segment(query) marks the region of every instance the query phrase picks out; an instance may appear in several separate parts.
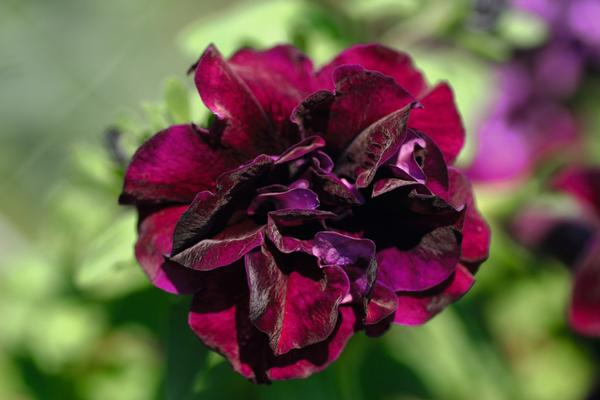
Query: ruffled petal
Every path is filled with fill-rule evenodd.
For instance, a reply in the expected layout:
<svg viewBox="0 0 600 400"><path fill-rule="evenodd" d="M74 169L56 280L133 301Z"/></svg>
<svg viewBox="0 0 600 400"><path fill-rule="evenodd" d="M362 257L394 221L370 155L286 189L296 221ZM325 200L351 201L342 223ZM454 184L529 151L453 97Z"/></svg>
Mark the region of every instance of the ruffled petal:
<svg viewBox="0 0 600 400"><path fill-rule="evenodd" d="M356 45L345 50L336 57L328 64L321 68L317 75L317 79L319 87L325 89L333 89L334 85L333 75L336 68L343 65L360 65L366 69L378 72L391 77L395 80L397 84L409 91L413 96L418 96L424 92L426 88L426 82L421 72L415 68L410 57L406 54L378 44L368 44L364 45Z"/></svg>
<svg viewBox="0 0 600 400"><path fill-rule="evenodd" d="M375 325L383 322L387 318L394 314L398 307L398 296L393 291L382 284L377 282L373 288L372 292L370 294L370 298L367 304L366 312L363 323L366 325Z"/></svg>
<svg viewBox="0 0 600 400"><path fill-rule="evenodd" d="M334 213L317 210L279 210L268 213L268 219L266 231L268 237L280 252L289 253L300 251L311 253L312 249L312 241L316 233L324 229L324 221L335 217Z"/></svg>
<svg viewBox="0 0 600 400"><path fill-rule="evenodd" d="M342 268L334 266L319 268L314 258L304 253L296 253L288 255L274 254L264 246L261 251L248 254L245 259L250 298L249 303L250 319L257 328L268 335L271 349L275 355L282 355L294 349L300 349L322 341L329 337L336 325L339 305L350 289L348 279Z"/></svg>
<svg viewBox="0 0 600 400"><path fill-rule="evenodd" d="M409 127L422 131L434 141L443 153L446 160L449 164L453 163L463 147L465 139L465 132L459 112L454 100L454 96L451 87L446 83L441 83L434 88L427 94L419 100L423 107L414 111L411 115L408 123Z"/></svg>
<svg viewBox="0 0 600 400"><path fill-rule="evenodd" d="M218 176L225 171L236 166L239 162L240 158L232 152L210 145L206 139L207 132L192 125L178 125L169 128L157 134L141 146L134 155L126 172L123 191L120 198L121 204L179 202L191 202L198 192L213 189Z"/></svg>
<svg viewBox="0 0 600 400"><path fill-rule="evenodd" d="M176 206L159 210L148 215L140 223L138 229L139 236L135 248L136 258L154 285L168 292L178 294L187 294L192 293L198 288L201 281L201 276L198 272L184 267L174 262L167 261L164 257L171 252L173 232L177 221L187 208L186 206Z"/></svg>
<svg viewBox="0 0 600 400"><path fill-rule="evenodd" d="M421 325L428 321L449 305L460 299L463 295L467 293L473 285L475 280L472 274L464 266L460 265L456 268L456 273L450 278L448 282L428 293L420 294L398 293L398 306L394 318L394 322L401 325Z"/></svg>
<svg viewBox="0 0 600 400"><path fill-rule="evenodd" d="M281 192L264 192L256 196L248 208L248 215L256 215L260 210L268 210L301 209L316 209L320 203L317 195L312 190L301 187L297 187Z"/></svg>

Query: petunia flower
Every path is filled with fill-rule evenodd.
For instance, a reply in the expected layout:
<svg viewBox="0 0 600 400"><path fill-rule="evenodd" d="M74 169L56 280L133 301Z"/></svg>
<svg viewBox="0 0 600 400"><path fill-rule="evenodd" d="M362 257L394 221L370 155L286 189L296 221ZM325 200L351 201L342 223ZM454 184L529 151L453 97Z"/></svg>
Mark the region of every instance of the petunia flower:
<svg viewBox="0 0 600 400"><path fill-rule="evenodd" d="M192 124L168 127L140 147L129 165L120 202L137 206L140 217L136 257L153 284L171 293L194 295L188 324L205 345L223 355L240 375L257 382L305 377L323 369L338 357L351 336L362 329L369 335L381 334L392 324L420 325L465 294L474 283L473 274L488 255L490 229L477 212L469 181L452 165L464 143L464 131L450 86L446 82L430 88L407 55L379 45L360 45L347 49L317 71L307 57L291 46L279 46L263 51L243 48L226 61L214 46L207 48L193 69L198 93L216 119L206 130Z"/></svg>
<svg viewBox="0 0 600 400"><path fill-rule="evenodd" d="M581 334L600 337L600 169L573 167L560 172L554 179L552 185L555 189L564 192L576 200L581 207L574 215L563 215L556 211L538 209L526 209L515 217L511 229L514 237L526 246L544 254L555 257L571 268L574 274L574 281L569 310L569 321L572 328Z"/></svg>

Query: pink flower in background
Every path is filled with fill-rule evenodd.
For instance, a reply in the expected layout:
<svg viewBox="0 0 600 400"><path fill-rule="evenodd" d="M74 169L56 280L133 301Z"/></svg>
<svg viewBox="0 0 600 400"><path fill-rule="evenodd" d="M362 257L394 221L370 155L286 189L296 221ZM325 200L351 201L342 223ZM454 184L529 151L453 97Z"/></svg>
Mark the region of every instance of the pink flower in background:
<svg viewBox="0 0 600 400"><path fill-rule="evenodd" d="M464 131L449 85L442 83L430 89L407 55L378 45L359 45L346 50L316 72L309 58L291 46L279 46L263 51L242 49L226 61L214 46L208 47L195 66L195 82L202 100L217 118L208 129L190 125L173 126L155 135L136 152L127 170L120 202L137 206L140 217L136 257L155 286L173 293L194 295L188 323L204 344L225 356L237 372L257 382L304 377L321 370L337 358L352 335L360 329L373 336L384 332L392 322L411 326L424 323L467 292L474 283L473 273L488 255L490 229L476 210L469 182L452 164L464 143Z"/></svg>
<svg viewBox="0 0 600 400"><path fill-rule="evenodd" d="M561 172L553 181L553 187L573 197L582 206L577 214L565 216L547 210L535 209L525 210L515 217L512 228L515 237L526 246L548 255L554 256L572 268L574 272L574 282L569 313L569 321L573 329L582 334L592 336L600 336L600 168L580 168L574 167Z"/></svg>

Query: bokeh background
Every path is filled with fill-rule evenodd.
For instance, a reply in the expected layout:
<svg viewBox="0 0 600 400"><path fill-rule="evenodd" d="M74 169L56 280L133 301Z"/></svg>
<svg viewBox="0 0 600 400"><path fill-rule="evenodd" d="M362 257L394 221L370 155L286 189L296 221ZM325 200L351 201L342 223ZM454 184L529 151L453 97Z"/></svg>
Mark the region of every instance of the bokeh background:
<svg viewBox="0 0 600 400"><path fill-rule="evenodd" d="M600 161L600 56L600 2L577 0L368 0L324 1L154 0L0 0L0 399L337 399L506 399L561 400L595 398L600 375L598 342L571 332L565 319L572 284L571 271L558 261L517 244L509 229L518 211L541 204L568 213L576 206L547 189L547 179L565 164ZM377 340L355 335L339 360L329 369L306 380L255 386L234 373L220 356L207 352L186 326L188 299L171 296L150 286L134 259L135 212L116 206L124 168L135 147L152 134L174 122L205 122L208 115L185 71L212 41L227 55L243 44L263 47L282 42L293 42L321 64L349 44L376 41L410 52L431 83L447 79L454 88L469 137L460 162L476 182L479 206L493 227L491 258L480 269L475 287L466 297L421 328L396 327ZM585 2L593 5L583 11L571 5Z"/></svg>

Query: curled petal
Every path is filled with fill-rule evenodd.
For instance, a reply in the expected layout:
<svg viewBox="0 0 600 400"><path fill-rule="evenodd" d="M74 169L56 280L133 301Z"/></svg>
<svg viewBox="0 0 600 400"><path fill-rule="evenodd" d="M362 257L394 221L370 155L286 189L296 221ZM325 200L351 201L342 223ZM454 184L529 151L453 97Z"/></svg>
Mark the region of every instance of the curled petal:
<svg viewBox="0 0 600 400"><path fill-rule="evenodd" d="M187 206L176 206L162 209L152 213L144 218L140 223L138 228L139 236L135 248L136 258L153 284L161 289L171 293L182 294L189 294L197 290L201 281L201 275L197 272L186 268L176 263L166 260L164 256L171 252L173 231L176 223L185 210Z"/></svg>
<svg viewBox="0 0 600 400"><path fill-rule="evenodd" d="M329 212L317 210L281 210L279 211L273 211L268 214L268 219L266 232L268 237L275 245L280 252L289 253L300 251L311 253L312 245L312 240L315 234L324 229L324 221L327 219L335 218L335 214Z"/></svg>
<svg viewBox="0 0 600 400"><path fill-rule="evenodd" d="M325 142L324 139L318 136L312 136L304 139L288 149L278 157L276 159L275 164L281 164L296 160L316 150L325 146Z"/></svg>
<svg viewBox="0 0 600 400"><path fill-rule="evenodd" d="M473 275L463 265L458 265L456 269L456 273L444 284L428 293L421 294L401 293L398 294L398 306L394 318L394 322L401 325L421 325L428 321L450 304L458 300L469 291L475 281Z"/></svg>
<svg viewBox="0 0 600 400"><path fill-rule="evenodd" d="M319 200L316 194L309 189L300 187L296 188L293 188L283 192L269 193L262 193L256 196L248 208L248 215L254 215L261 209L275 210L292 209L316 209L319 205Z"/></svg>
<svg viewBox="0 0 600 400"><path fill-rule="evenodd" d="M391 77L401 86L417 97L426 89L426 83L420 71L415 68L410 57L406 54L384 46L376 44L367 44L365 45L357 45L345 50L319 71L317 75L318 84L320 88L333 89L334 85L333 74L336 68L343 65L360 65L366 69L378 72Z"/></svg>
<svg viewBox="0 0 600 400"><path fill-rule="evenodd" d="M275 355L285 354L293 349L300 349L322 341L329 337L336 325L339 305L350 289L348 279L341 268L335 266L318 268L316 261L306 254L300 253L285 255L280 254L276 256L263 246L261 252L254 252L247 255L245 260L248 283L250 293L249 308L250 319L257 328L268 335L271 349Z"/></svg>
<svg viewBox="0 0 600 400"><path fill-rule="evenodd" d="M226 170L232 168L239 162L239 158L232 152L210 145L206 139L208 133L191 125L178 125L169 128L157 134L141 146L134 155L127 170L125 177L123 191L120 197L121 204L146 203L182 202L190 202L198 192L205 190L213 190L217 177Z"/></svg>
<svg viewBox="0 0 600 400"><path fill-rule="evenodd" d="M370 295L367 305L365 317L363 322L367 325L376 325L395 313L398 307L398 297L395 292L380 283L376 283Z"/></svg>

